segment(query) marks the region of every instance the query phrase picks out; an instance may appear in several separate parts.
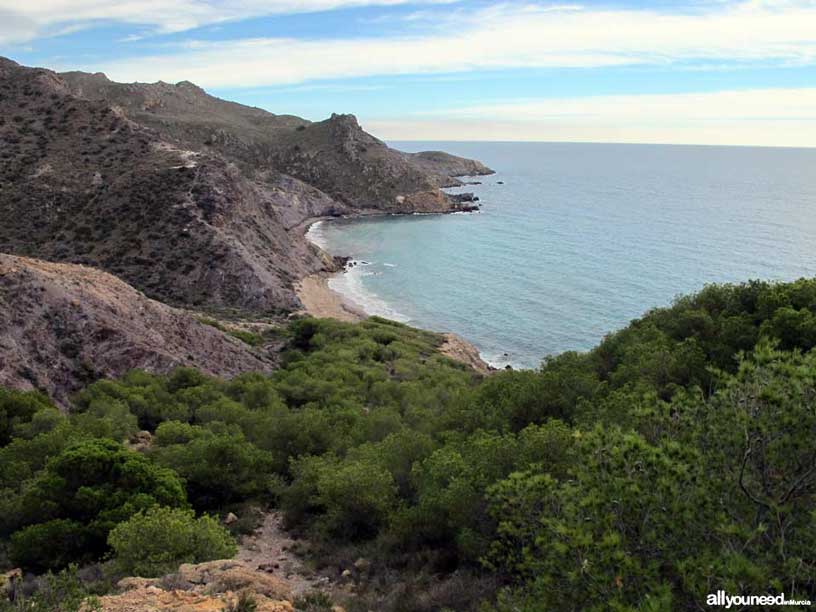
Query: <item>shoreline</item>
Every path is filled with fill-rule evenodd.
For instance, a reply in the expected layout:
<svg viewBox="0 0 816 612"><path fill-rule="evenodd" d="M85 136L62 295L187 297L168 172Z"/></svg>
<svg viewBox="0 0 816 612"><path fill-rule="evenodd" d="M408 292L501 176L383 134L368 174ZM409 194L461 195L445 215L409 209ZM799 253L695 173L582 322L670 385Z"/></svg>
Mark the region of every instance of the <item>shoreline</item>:
<svg viewBox="0 0 816 612"><path fill-rule="evenodd" d="M348 322L357 322L363 320L369 316L360 306L329 287L328 281L331 276L324 274L312 274L300 280L295 286L295 291L303 306L301 313L318 318L331 318Z"/></svg>
<svg viewBox="0 0 816 612"><path fill-rule="evenodd" d="M343 269L334 272L324 271L311 274L304 277L295 283L294 290L303 307L300 313L319 318L332 318L349 322L355 322L360 321L368 317L362 306L350 300L340 293L330 288L328 282L333 275L343 273ZM309 230L316 224L336 217L320 216L305 219L294 228L299 231L310 246L318 250L324 260L329 263L334 257L324 250L322 246L309 238Z"/></svg>
<svg viewBox="0 0 816 612"><path fill-rule="evenodd" d="M299 280L294 287L297 296L304 306L300 313L319 318L329 318L352 323L359 322L369 317L362 306L329 286L329 281L334 275L346 273L344 268L335 272L322 272L309 275ZM453 332L439 332L444 341L438 348L439 353L468 366L481 375L486 376L498 370L484 360L476 346ZM317 223L337 218L326 216L307 219L296 226L308 243L320 251L328 261L333 257L317 243L309 239L308 234L311 227ZM360 215L364 217L372 215Z"/></svg>

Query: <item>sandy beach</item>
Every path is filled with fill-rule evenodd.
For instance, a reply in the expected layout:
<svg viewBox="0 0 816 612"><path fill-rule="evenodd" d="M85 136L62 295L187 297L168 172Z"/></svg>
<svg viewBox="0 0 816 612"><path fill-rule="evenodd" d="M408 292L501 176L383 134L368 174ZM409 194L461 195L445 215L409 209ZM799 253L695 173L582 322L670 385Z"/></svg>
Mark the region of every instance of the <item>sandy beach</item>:
<svg viewBox="0 0 816 612"><path fill-rule="evenodd" d="M353 322L362 320L368 315L357 305L331 289L328 284L328 278L321 275L311 275L301 280L295 287L297 295L303 304L305 313L318 318L332 318L340 320Z"/></svg>

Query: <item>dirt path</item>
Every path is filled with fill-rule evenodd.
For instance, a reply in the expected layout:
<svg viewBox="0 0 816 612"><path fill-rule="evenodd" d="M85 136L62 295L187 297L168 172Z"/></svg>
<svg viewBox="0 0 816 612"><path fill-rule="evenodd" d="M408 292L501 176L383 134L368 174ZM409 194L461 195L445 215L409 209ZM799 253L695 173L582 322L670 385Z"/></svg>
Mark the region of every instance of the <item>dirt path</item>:
<svg viewBox="0 0 816 612"><path fill-rule="evenodd" d="M305 567L302 561L291 549L295 542L282 527L282 515L278 512L271 512L266 515L262 524L253 534L242 538L236 559L247 563L251 567L272 573L288 583L295 597L314 590L327 590L330 586L328 578L318 576Z"/></svg>

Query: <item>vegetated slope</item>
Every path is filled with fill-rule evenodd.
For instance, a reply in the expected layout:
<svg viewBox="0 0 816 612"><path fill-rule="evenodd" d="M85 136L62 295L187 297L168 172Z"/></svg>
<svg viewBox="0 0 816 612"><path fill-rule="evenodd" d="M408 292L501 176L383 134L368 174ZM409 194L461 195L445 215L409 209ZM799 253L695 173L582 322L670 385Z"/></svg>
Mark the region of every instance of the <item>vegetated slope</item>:
<svg viewBox="0 0 816 612"><path fill-rule="evenodd" d="M213 98L191 84L122 85L110 82L103 75L59 74L46 70L26 68L0 57L0 252L92 265L114 273L152 297L174 304L257 312L296 309L299 305L293 290L294 280L335 265L304 240L301 224L308 218L352 213L361 207L396 212L452 210L457 204L434 187L454 181L442 174L461 165L440 164L440 175L414 165L410 156L389 149L357 128L351 136L292 117L283 117ZM355 150L354 139L377 142L377 158L386 161L368 164L347 153ZM293 153L301 140L308 163ZM305 135L320 132L320 139Z"/></svg>
<svg viewBox="0 0 816 612"><path fill-rule="evenodd" d="M154 538L151 533L177 533L167 510L132 518L133 501L157 493L149 480L109 482L98 462L123 462L186 491L163 505L190 503L198 512L251 516L246 504L278 503L287 525L306 535L317 573L347 587L331 593L349 610L498 610L697 610L711 592L779 594L809 600L816 591L816 462L816 279L793 282L714 286L647 314L586 353L566 353L547 360L539 370L499 372L484 378L438 354L443 337L375 318L356 324L306 318L290 323L280 368L270 376L247 375L225 382L182 369L164 377L135 372L117 381L98 381L76 395L70 415L57 415L35 395L0 391L0 547L8 543L11 562L26 569L56 568L113 554L113 563L185 562L198 555L180 538ZM140 455L121 446L142 429L152 433L151 446ZM108 529L132 535L104 540ZM76 479L57 478L75 465ZM95 536L96 549L77 536Z"/></svg>
<svg viewBox="0 0 816 612"><path fill-rule="evenodd" d="M190 315L152 300L113 276L84 266L51 263L0 254L0 384L19 389L40 389L63 404L71 393L101 377L116 377L136 368L158 373L167 372L178 366L193 366L213 375L232 376L248 371L269 371L272 366L270 357L254 352L243 342L198 321Z"/></svg>

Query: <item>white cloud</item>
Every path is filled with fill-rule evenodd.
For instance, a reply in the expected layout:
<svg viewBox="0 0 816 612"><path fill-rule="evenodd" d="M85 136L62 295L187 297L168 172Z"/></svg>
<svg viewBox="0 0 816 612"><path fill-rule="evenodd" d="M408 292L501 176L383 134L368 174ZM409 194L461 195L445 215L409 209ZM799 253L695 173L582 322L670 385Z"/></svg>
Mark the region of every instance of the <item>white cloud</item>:
<svg viewBox="0 0 816 612"><path fill-rule="evenodd" d="M664 124L676 121L777 120L816 121L816 88L795 88L791 89L759 89L670 94L636 94L526 100L464 107L429 113L457 118L482 118L535 121L569 118L579 119L583 122L637 120L641 122L657 122Z"/></svg>
<svg viewBox="0 0 816 612"><path fill-rule="evenodd" d="M292 13L303 13L366 6L389 6L409 3L435 4L451 2L456 0L231 0L227 2L214 0L0 0L0 43L7 44L28 40L50 33L52 28L60 29L67 24L86 24L96 22L116 22L150 27L161 33L179 32L207 25L262 16ZM17 28L14 24L24 24L25 28Z"/></svg>
<svg viewBox="0 0 816 612"><path fill-rule="evenodd" d="M575 6L500 5L469 15L456 10L441 31L435 26L428 34L385 38L329 39L323 40L253 39L190 44L166 55L129 59L86 68L101 69L117 80L192 80L206 87L246 87L304 82L310 80L400 74L458 72L519 67L592 67L633 64L666 64L674 62L769 62L806 65L816 61L816 0L794 0L786 2L752 0L740 3L719 3L697 12L671 13L654 10L579 9Z"/></svg>
<svg viewBox="0 0 816 612"><path fill-rule="evenodd" d="M816 88L767 89L655 95L627 95L545 99L466 107L402 120L376 120L365 122L365 126L385 139L480 140L503 140L613 142L795 146L816 147Z"/></svg>

